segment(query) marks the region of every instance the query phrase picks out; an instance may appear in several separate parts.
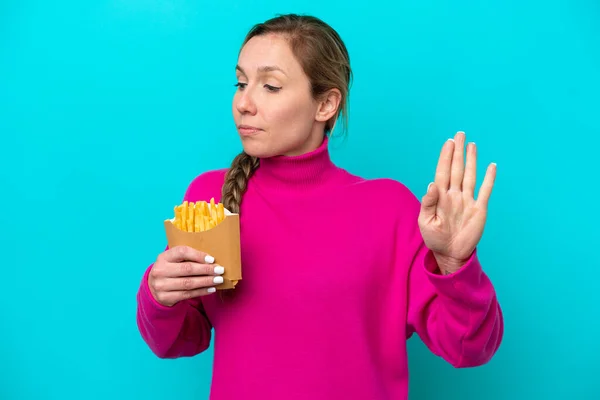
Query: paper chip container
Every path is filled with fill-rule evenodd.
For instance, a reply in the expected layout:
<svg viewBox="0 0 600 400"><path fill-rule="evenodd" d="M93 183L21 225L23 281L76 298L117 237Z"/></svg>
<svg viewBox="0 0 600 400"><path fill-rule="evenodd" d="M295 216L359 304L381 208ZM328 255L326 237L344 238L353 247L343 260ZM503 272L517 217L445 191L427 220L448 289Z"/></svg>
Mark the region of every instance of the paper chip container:
<svg viewBox="0 0 600 400"><path fill-rule="evenodd" d="M187 232L177 228L174 223L175 218L164 221L164 225L169 248L182 245L190 247L206 253L214 257L215 263L224 267L225 271L223 275L224 283L215 286L218 290L229 289L233 289L242 278L240 246L240 237L239 214L232 213L224 209L225 219L213 228L202 232Z"/></svg>

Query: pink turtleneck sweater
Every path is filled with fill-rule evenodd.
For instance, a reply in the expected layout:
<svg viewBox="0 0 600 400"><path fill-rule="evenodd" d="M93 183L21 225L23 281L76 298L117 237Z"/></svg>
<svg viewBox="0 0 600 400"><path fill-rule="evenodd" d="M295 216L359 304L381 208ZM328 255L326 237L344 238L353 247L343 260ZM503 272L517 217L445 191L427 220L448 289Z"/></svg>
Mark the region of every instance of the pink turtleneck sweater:
<svg viewBox="0 0 600 400"><path fill-rule="evenodd" d="M214 294L165 307L155 301L147 287L148 267L139 288L137 321L142 337L153 352L160 358L191 357L207 349L214 334L214 365L210 400L315 400L326 399L363 400L406 399L408 395L407 339L415 332L431 351L456 367L471 367L486 363L499 347L503 333L503 319L492 284L482 269L475 252L461 270L447 277L437 274L435 260L423 243L417 223L420 201L401 183L388 179L366 180L349 173L331 163L326 140L317 150L301 156L265 158L249 182L240 211L241 241L243 277L232 295L223 299ZM226 170L216 170L201 174L192 181L184 197L188 201L219 199Z"/></svg>

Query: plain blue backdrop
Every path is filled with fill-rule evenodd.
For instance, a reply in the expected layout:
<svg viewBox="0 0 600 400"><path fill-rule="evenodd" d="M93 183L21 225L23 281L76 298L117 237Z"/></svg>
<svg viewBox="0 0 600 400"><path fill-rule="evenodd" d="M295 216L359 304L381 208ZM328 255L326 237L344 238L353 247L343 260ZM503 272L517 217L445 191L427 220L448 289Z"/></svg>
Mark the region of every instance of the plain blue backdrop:
<svg viewBox="0 0 600 400"><path fill-rule="evenodd" d="M417 337L410 340L411 399L598 399L599 348L598 299L598 155L600 127L600 4L596 0L504 1L417 0L368 2L268 1L264 2L160 0L61 1L2 0L0 7L0 247L0 398L8 400L73 399L206 399L211 378L212 350L191 359L159 360L149 351L137 332L135 295L143 272L165 245L162 221L169 216L191 179L205 170L226 167L240 148L231 117L235 62L240 43L251 25L280 13L295 12L320 16L338 30L349 48L355 79L350 98L350 124L347 139L332 142L334 162L362 176L400 179L420 197L433 176L441 144L459 129L479 145L479 184L488 163L498 162L498 175L490 206L490 215L479 250L482 263L495 284L505 317L505 339L494 360L482 368L457 370L430 354Z"/></svg>

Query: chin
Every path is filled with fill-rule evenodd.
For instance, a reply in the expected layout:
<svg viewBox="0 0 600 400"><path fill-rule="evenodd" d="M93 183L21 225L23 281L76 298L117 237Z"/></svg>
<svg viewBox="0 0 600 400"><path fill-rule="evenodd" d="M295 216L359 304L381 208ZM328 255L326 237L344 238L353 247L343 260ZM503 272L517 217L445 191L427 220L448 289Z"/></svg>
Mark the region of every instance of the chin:
<svg viewBox="0 0 600 400"><path fill-rule="evenodd" d="M268 144L261 140L259 140L255 137L242 137L241 140L244 152L253 157L262 158L267 158L273 156L277 154L273 150Z"/></svg>

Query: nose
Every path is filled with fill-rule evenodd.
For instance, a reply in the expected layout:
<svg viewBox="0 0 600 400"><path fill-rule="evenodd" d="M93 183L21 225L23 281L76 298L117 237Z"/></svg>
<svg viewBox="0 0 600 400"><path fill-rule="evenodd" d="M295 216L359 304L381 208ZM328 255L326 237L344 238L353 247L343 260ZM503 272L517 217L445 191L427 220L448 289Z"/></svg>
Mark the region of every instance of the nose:
<svg viewBox="0 0 600 400"><path fill-rule="evenodd" d="M248 114L252 115L256 114L256 104L248 87L243 91L239 91L237 94L235 104L236 102L236 107L237 111L241 114Z"/></svg>

